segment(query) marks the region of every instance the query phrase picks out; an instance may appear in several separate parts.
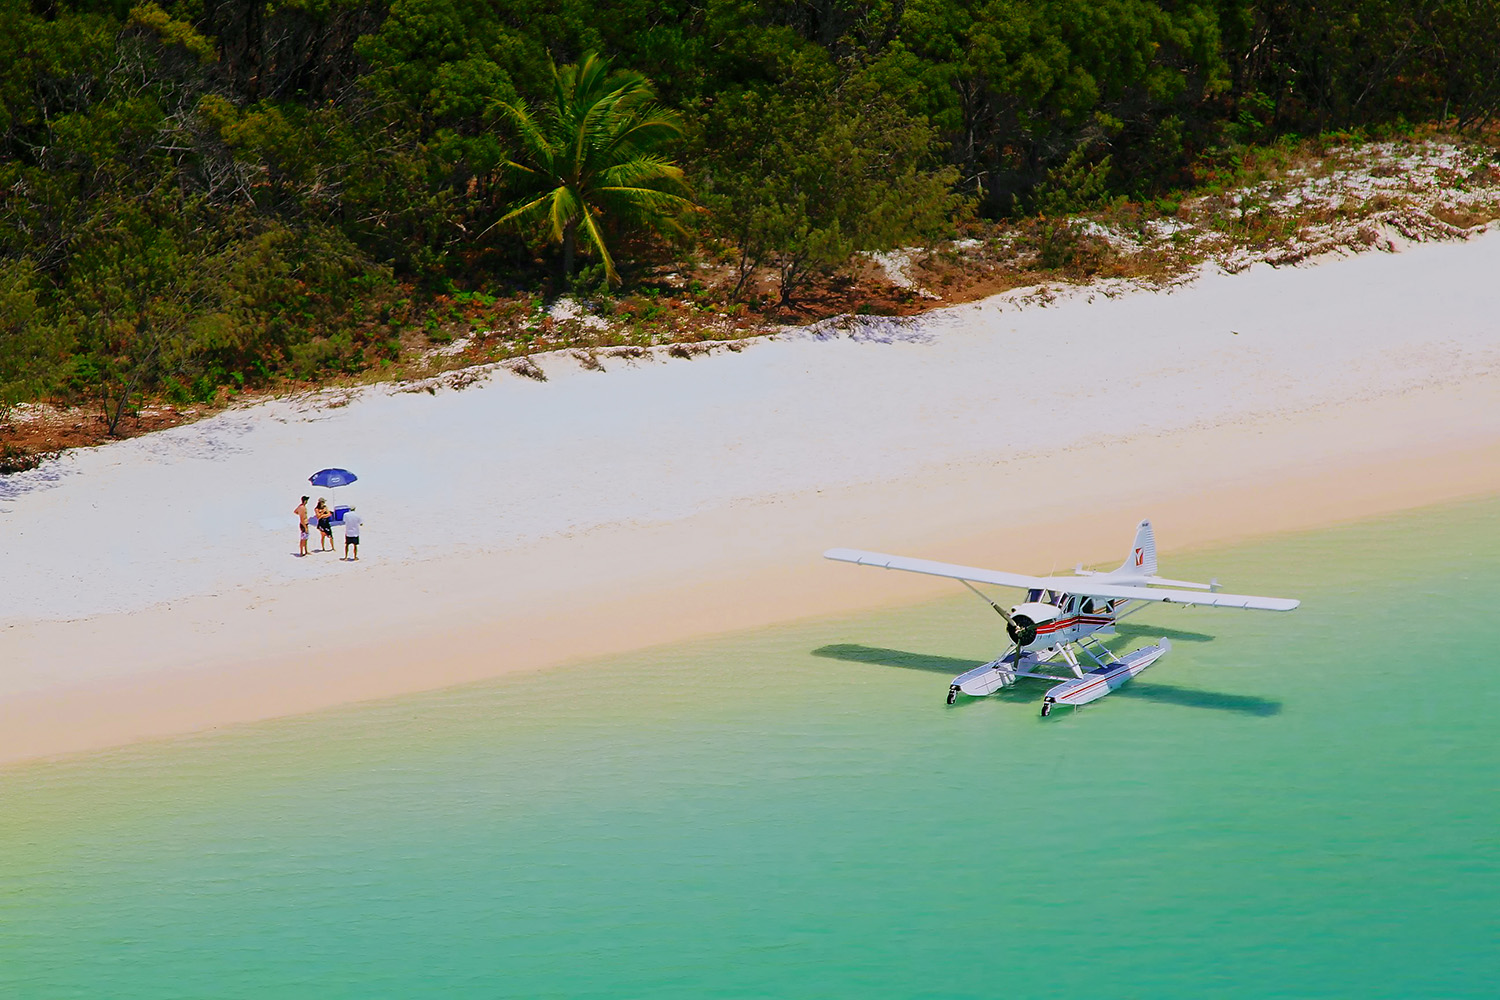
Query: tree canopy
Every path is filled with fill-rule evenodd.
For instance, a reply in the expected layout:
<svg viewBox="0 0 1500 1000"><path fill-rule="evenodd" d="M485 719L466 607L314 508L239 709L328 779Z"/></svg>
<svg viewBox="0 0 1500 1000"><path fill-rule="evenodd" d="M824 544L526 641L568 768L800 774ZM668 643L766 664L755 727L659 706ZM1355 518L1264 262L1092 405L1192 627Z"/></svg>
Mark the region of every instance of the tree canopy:
<svg viewBox="0 0 1500 1000"><path fill-rule="evenodd" d="M222 384L362 369L392 356L400 303L464 289L524 291L555 287L554 241L569 272L580 248L617 280L625 258L685 219L700 248L733 262L737 278L767 268L789 302L809 275L841 265L855 251L877 251L938 238L966 216L997 219L1174 191L1206 154L1295 134L1429 122L1482 130L1500 109L1500 0L370 0L0 0L0 405L47 396L99 400L102 412L127 412L142 392L206 399Z"/></svg>

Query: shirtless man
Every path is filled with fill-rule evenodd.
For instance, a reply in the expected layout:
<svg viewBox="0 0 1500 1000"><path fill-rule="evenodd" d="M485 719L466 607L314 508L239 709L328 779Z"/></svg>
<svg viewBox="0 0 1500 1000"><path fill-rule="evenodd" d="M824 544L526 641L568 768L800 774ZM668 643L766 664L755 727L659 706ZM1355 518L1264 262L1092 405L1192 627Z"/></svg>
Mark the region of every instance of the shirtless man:
<svg viewBox="0 0 1500 1000"><path fill-rule="evenodd" d="M309 497L303 496L300 503L293 511L299 517L300 543L299 556L306 556L308 552L309 528L308 514L306 505Z"/></svg>

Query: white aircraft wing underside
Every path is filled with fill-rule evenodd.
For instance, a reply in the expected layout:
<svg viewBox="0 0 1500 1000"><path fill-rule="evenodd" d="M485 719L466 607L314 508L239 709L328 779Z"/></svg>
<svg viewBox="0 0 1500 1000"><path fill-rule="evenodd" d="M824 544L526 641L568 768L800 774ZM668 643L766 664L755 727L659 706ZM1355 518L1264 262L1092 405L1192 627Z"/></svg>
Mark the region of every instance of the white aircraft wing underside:
<svg viewBox="0 0 1500 1000"><path fill-rule="evenodd" d="M1037 577L854 549L836 548L824 552L825 558L864 565L1021 589L1041 588L1069 594L1110 599L1123 599L1206 606L1279 611L1289 611L1299 606L1300 600L1184 590L1095 582L1089 576Z"/></svg>
<svg viewBox="0 0 1500 1000"><path fill-rule="evenodd" d="M881 553L843 548L834 548L823 553L826 559L884 568L1023 589L1048 587L1043 578Z"/></svg>

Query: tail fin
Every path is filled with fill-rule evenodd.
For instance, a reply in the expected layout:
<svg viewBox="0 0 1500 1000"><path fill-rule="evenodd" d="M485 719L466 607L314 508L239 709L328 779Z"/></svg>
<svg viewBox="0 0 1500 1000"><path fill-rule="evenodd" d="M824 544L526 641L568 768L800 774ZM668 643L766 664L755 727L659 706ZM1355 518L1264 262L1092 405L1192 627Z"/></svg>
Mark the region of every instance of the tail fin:
<svg viewBox="0 0 1500 1000"><path fill-rule="evenodd" d="M1155 576L1158 568L1154 533L1150 520L1143 520L1138 524L1132 547L1123 564L1111 576Z"/></svg>

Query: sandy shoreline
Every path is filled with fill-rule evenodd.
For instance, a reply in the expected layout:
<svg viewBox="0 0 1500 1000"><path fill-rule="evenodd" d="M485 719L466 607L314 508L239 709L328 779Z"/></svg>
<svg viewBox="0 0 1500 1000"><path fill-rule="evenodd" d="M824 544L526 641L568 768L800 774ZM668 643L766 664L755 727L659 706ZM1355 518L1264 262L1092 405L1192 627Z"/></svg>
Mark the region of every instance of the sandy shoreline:
<svg viewBox="0 0 1500 1000"><path fill-rule="evenodd" d="M1030 570L1114 560L1136 517L1155 518L1165 553L1500 491L1500 295L1492 290L1500 243L1494 233L1462 245L1433 245L1304 268L1208 278L1169 297L1140 293L1090 303L1083 295L1042 309L1001 299L917 323L867 327L844 339L792 338L720 357L599 373L553 369L545 385L514 379L440 397L374 395L328 411L273 405L80 455L53 484L0 498L7 593L0 600L0 762L92 749L458 683L712 633L927 598L948 587L823 563L821 549L846 544ZM358 566L291 558L290 506L306 473L332 463L360 470L370 556Z"/></svg>

